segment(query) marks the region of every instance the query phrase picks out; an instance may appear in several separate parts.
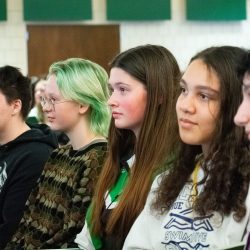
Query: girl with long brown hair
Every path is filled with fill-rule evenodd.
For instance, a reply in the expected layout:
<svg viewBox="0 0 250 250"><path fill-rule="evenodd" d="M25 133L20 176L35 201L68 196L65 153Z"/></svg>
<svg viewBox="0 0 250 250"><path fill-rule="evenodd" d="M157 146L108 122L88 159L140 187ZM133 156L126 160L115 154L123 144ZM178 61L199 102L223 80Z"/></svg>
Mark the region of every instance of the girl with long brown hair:
<svg viewBox="0 0 250 250"><path fill-rule="evenodd" d="M173 55L165 47L153 45L146 45L130 49L116 56L112 62L109 82L112 94L108 102L111 108L113 117L109 133L109 147L108 158L98 181L95 194L87 216L87 221L82 232L77 236L76 241L81 249L121 249L125 238L135 220L143 208L154 177L157 172L166 167L173 157L172 154L176 148L178 131L176 116L174 112L180 74L178 65Z"/></svg>
<svg viewBox="0 0 250 250"><path fill-rule="evenodd" d="M172 168L155 180L145 207L130 231L124 245L124 249L224 249L234 244L243 243L250 212L250 196L249 191L250 169L250 159L249 148L245 141L244 130L236 126L233 119L242 98L241 93L241 79L238 75L238 69L245 52L243 49L230 46L212 47L202 51L193 57L180 82L180 93L176 106L180 137L183 142Z"/></svg>

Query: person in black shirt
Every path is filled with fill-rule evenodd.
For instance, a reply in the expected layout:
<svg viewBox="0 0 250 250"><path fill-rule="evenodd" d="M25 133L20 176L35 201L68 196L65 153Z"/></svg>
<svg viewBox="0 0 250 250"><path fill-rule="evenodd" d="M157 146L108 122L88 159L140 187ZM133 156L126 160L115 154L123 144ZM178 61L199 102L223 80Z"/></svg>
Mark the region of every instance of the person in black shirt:
<svg viewBox="0 0 250 250"><path fill-rule="evenodd" d="M52 150L57 147L57 141L56 137L51 131L47 125L35 125L29 126L25 121L30 110L31 98L31 92L30 79L24 76L17 68L10 66L5 66L0 68L0 111L1 115L0 120L0 249L3 249L15 231L22 216L26 201L32 189L35 185Z"/></svg>

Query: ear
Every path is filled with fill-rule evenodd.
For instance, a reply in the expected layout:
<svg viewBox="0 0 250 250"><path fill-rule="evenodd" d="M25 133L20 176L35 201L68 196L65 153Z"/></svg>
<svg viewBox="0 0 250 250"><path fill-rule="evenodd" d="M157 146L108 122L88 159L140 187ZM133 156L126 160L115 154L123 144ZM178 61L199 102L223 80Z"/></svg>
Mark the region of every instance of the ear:
<svg viewBox="0 0 250 250"><path fill-rule="evenodd" d="M12 116L14 116L20 113L21 111L22 105L22 101L19 99L15 100L14 99L11 103L11 105L13 109L12 110Z"/></svg>
<svg viewBox="0 0 250 250"><path fill-rule="evenodd" d="M79 106L79 112L80 114L84 114L88 112L89 108L89 105L85 105L81 104Z"/></svg>

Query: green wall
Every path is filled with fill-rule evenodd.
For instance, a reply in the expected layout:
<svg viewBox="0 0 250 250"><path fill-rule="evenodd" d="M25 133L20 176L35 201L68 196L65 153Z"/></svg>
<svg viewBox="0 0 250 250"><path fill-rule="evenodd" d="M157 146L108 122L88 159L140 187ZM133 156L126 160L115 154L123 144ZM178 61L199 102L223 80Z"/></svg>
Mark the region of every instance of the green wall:
<svg viewBox="0 0 250 250"><path fill-rule="evenodd" d="M107 6L107 19L110 20L138 20L142 21L147 20L166 20L171 19L171 9L170 0L106 0Z"/></svg>
<svg viewBox="0 0 250 250"><path fill-rule="evenodd" d="M24 6L24 20L27 21L75 21L79 20L92 19L92 11L91 0L23 0Z"/></svg>
<svg viewBox="0 0 250 250"><path fill-rule="evenodd" d="M7 12L6 1L8 0L0 0L0 21L4 21L7 20Z"/></svg>
<svg viewBox="0 0 250 250"><path fill-rule="evenodd" d="M198 20L211 21L233 21L242 20L246 19L246 0L186 0L186 10L187 20L195 20L200 21Z"/></svg>

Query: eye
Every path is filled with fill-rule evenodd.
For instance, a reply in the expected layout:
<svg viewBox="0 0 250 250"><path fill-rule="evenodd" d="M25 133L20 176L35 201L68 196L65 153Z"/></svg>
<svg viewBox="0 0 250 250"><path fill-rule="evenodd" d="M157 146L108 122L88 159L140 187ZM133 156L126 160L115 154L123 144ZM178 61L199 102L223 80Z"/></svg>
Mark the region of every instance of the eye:
<svg viewBox="0 0 250 250"><path fill-rule="evenodd" d="M242 91L243 95L248 96L249 98L250 94L250 86L246 85L243 84L242 87Z"/></svg>
<svg viewBox="0 0 250 250"><path fill-rule="evenodd" d="M180 93L182 94L186 94L187 93L187 89L183 86L180 86Z"/></svg>
<svg viewBox="0 0 250 250"><path fill-rule="evenodd" d="M53 97L52 97L48 99L49 102L53 104L57 101L57 99Z"/></svg>
<svg viewBox="0 0 250 250"><path fill-rule="evenodd" d="M121 87L119 88L120 92L125 92L127 90L123 87Z"/></svg>
<svg viewBox="0 0 250 250"><path fill-rule="evenodd" d="M211 100L210 99L210 98L207 94L201 93L200 94L200 98L205 101Z"/></svg>

